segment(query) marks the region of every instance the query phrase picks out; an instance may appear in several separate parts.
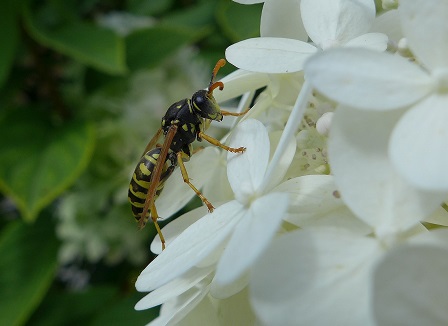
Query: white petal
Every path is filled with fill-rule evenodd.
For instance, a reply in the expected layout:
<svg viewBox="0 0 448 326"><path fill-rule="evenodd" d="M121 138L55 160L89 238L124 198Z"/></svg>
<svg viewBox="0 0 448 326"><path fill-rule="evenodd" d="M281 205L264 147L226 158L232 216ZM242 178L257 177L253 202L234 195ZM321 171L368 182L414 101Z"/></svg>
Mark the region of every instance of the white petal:
<svg viewBox="0 0 448 326"><path fill-rule="evenodd" d="M284 178L292 161L293 161L296 152L297 146L297 142L295 137L292 137L286 145L282 151L282 155L276 165L271 174L269 183L265 188L269 190L280 183ZM282 132L274 132L270 134L271 143L270 146L270 152L275 153L282 135ZM272 165L272 159L271 162Z"/></svg>
<svg viewBox="0 0 448 326"><path fill-rule="evenodd" d="M445 208L444 208L441 206L439 206L436 211L427 218L426 217L425 222L427 222L438 225L444 226L448 226L448 213Z"/></svg>
<svg viewBox="0 0 448 326"><path fill-rule="evenodd" d="M300 6L300 0L268 0L264 3L261 17L260 30L260 35L263 37L280 37L301 40L306 42L308 40L308 36L305 30L301 19Z"/></svg>
<svg viewBox="0 0 448 326"><path fill-rule="evenodd" d="M412 237L408 241L409 243L415 245L420 245L427 246L425 245L436 246L446 248L448 248L448 229L444 228L439 229L433 229L430 231L420 233Z"/></svg>
<svg viewBox="0 0 448 326"><path fill-rule="evenodd" d="M221 159L219 168L215 170L215 174L213 176L213 181L208 182L203 188L203 192L206 196L209 201L215 205L222 201L229 201L235 199L234 194L230 186L227 175L227 165L226 161L227 157L227 153L223 150L221 154Z"/></svg>
<svg viewBox="0 0 448 326"><path fill-rule="evenodd" d="M157 257L142 271L136 282L136 287L138 291L151 291L178 277L197 264L213 252L228 236L242 216L244 211L243 207L237 201L233 201L219 207L211 214L205 216L186 230L180 235Z"/></svg>
<svg viewBox="0 0 448 326"><path fill-rule="evenodd" d="M385 51L387 48L388 37L384 34L380 33L367 33L354 38L348 42L343 46L348 47L359 47L372 50L381 51Z"/></svg>
<svg viewBox="0 0 448 326"><path fill-rule="evenodd" d="M261 73L252 72L239 69L219 80L224 83L224 87L223 91L215 90L213 94L217 102L220 103L239 96L249 91L253 91L263 87L269 83L269 79L267 74Z"/></svg>
<svg viewBox="0 0 448 326"><path fill-rule="evenodd" d="M211 267L199 269L197 268L193 268L188 271L181 277L177 278L170 282L153 291L147 295L138 302L135 307L136 310L142 310L151 308L162 304L167 301L176 297L187 291L201 281L208 275L212 272L213 268Z"/></svg>
<svg viewBox="0 0 448 326"><path fill-rule="evenodd" d="M322 52L312 57L305 65L305 76L313 85L318 90L328 97L342 104L362 109L381 110L393 109L406 106L417 101L429 93L432 88L432 79L416 65L409 62L404 58L365 49L347 48L342 48Z"/></svg>
<svg viewBox="0 0 448 326"><path fill-rule="evenodd" d="M195 194L183 180L180 169L176 169L166 182L162 193L156 201L157 212L161 218L167 218L171 216L188 203L195 195ZM197 153L191 157L190 161L185 163L191 182L199 189L210 179L219 163L219 151L213 147L207 147ZM205 165L207 168L203 169Z"/></svg>
<svg viewBox="0 0 448 326"><path fill-rule="evenodd" d="M275 240L254 267L250 284L251 302L256 314L265 325L297 325L297 320L303 325L371 325L369 299L370 301L370 269L378 254L379 249L375 239L357 236L342 230L321 228L314 230L302 230L291 232Z"/></svg>
<svg viewBox="0 0 448 326"><path fill-rule="evenodd" d="M239 68L250 71L265 73L289 73L301 71L303 68L303 63L309 56L317 51L315 47L302 41L284 38L263 37L261 38L254 38L245 40L232 45L226 49L226 57L228 61Z"/></svg>
<svg viewBox="0 0 448 326"><path fill-rule="evenodd" d="M379 112L371 112L339 107L335 113L329 140L329 158L336 184L344 201L353 211L357 216L376 229L377 233L384 232L388 233L400 232L414 225L425 218L437 208L445 196L419 190L404 180L392 166L387 153L390 134L396 122L400 117L401 111Z"/></svg>
<svg viewBox="0 0 448 326"><path fill-rule="evenodd" d="M374 1L370 0L302 0L301 5L302 17L305 28L313 42L323 49L336 45L345 43L355 37L368 32L375 17L375 8Z"/></svg>
<svg viewBox="0 0 448 326"><path fill-rule="evenodd" d="M191 225L197 221L208 213L207 207L203 205L177 218L162 228L162 233L165 239L167 246L180 234ZM157 234L153 240L150 247L151 251L156 254L160 254L162 251L162 247L160 238Z"/></svg>
<svg viewBox="0 0 448 326"><path fill-rule="evenodd" d="M254 321L256 320L248 298L248 289L246 288L235 295L225 300L219 300L217 303L217 310L219 311L220 325L222 326L226 325L231 326L244 326L259 325Z"/></svg>
<svg viewBox="0 0 448 326"><path fill-rule="evenodd" d="M229 182L237 200L245 201L247 196L251 196L256 192L264 177L269 157L269 138L266 129L262 123L254 119L249 119L240 123L232 133L231 138L229 142L229 146L236 148L243 146L247 148L244 153L233 153L229 152L227 158L227 171Z"/></svg>
<svg viewBox="0 0 448 326"><path fill-rule="evenodd" d="M243 273L240 277L231 283L224 285L214 281L212 281L210 289L210 295L217 299L227 299L234 295L238 293L246 287L247 287L249 280L249 273Z"/></svg>
<svg viewBox="0 0 448 326"><path fill-rule="evenodd" d="M375 20L371 29L371 33L372 32L382 33L387 35L390 41L397 43L400 39L404 37L402 29L400 24L400 20L398 10L394 9L395 10L390 10L381 14L381 15L377 16Z"/></svg>
<svg viewBox="0 0 448 326"><path fill-rule="evenodd" d="M408 41L411 49L419 60L431 69L448 66L448 33L448 2L437 0L406 0L400 2L399 11L402 23L402 27Z"/></svg>
<svg viewBox="0 0 448 326"><path fill-rule="evenodd" d="M338 227L353 231L358 234L367 234L372 232L371 228L359 219L354 216L342 200L335 184L333 176L329 175L309 175L290 179L272 190L274 191L288 193L290 199L289 210L290 214L283 219L299 227L331 226Z"/></svg>
<svg viewBox="0 0 448 326"><path fill-rule="evenodd" d="M183 319L178 322L174 324L168 324L171 326L194 326L203 325L205 320L207 326L219 326L223 325L220 321L220 317L218 313L216 307L216 303L214 299L207 295L187 314Z"/></svg>
<svg viewBox="0 0 448 326"><path fill-rule="evenodd" d="M208 288L205 284L198 287L192 288L175 299L168 302L163 305L162 306L159 317L152 321L149 325L154 326L179 325L179 322L194 309L198 306L207 294L208 292Z"/></svg>
<svg viewBox="0 0 448 326"><path fill-rule="evenodd" d="M243 4L245 5L249 5L253 4L262 3L265 1L263 0L231 0L237 3Z"/></svg>
<svg viewBox="0 0 448 326"><path fill-rule="evenodd" d="M397 124L391 137L390 148L390 152L391 159L398 172L404 176L411 183L423 189L437 191L448 191L448 175L447 171L448 163L448 130L447 126L448 116L448 96L438 96L434 95L415 105L409 110L404 115Z"/></svg>
<svg viewBox="0 0 448 326"><path fill-rule="evenodd" d="M374 283L373 310L376 321L380 325L404 325L408 326L433 325L448 325L448 283L446 279L446 272L448 268L448 247L424 246L409 245L391 252L378 266L374 274Z"/></svg>
<svg viewBox="0 0 448 326"><path fill-rule="evenodd" d="M242 275L255 261L268 246L279 227L282 219L286 212L288 207L288 195L280 193L271 193L255 200L251 205L245 216L237 226L218 264L214 281L220 284L229 284Z"/></svg>

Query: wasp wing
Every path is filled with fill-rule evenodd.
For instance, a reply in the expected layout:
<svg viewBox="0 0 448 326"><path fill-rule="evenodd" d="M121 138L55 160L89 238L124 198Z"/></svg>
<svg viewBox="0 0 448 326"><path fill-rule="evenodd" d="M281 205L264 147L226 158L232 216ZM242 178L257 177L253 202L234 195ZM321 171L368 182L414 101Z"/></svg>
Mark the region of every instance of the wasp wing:
<svg viewBox="0 0 448 326"><path fill-rule="evenodd" d="M162 128L159 128L155 135L153 137L149 142L146 147L142 155L142 156L144 155L150 150L156 147L156 145L158 141L162 134Z"/></svg>
<svg viewBox="0 0 448 326"><path fill-rule="evenodd" d="M145 218L148 211L150 207L153 207L155 194L160 181L160 178L163 171L163 167L165 164L168 153L169 150L174 137L177 131L177 124L170 127L167 133L158 158L154 169L151 174L150 185L146 197L145 202L142 213L140 219L141 223L144 223ZM144 227L144 224L141 224L140 227Z"/></svg>

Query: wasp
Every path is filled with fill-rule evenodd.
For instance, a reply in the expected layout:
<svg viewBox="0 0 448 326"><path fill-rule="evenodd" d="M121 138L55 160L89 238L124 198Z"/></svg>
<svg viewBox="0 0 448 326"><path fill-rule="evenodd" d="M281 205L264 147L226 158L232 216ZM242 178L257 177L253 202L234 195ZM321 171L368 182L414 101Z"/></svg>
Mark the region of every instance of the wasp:
<svg viewBox="0 0 448 326"><path fill-rule="evenodd" d="M226 146L216 139L204 133L213 121L222 121L223 116L243 116L247 111L236 113L221 110L212 93L216 88L223 89L224 85L221 81L215 82L214 80L220 68L227 62L221 58L214 67L208 89L196 91L191 98L181 100L171 105L162 119L160 128L148 143L131 179L128 194L128 198L131 204L133 214L137 221L140 229L144 227L150 217L154 224L162 243L162 251L165 247L165 240L157 222L159 218L156 207L155 201L162 191L165 183L178 165L180 167L183 180L196 194L208 208L209 212L213 211L214 207L206 198L190 181L184 162L187 162L194 153L192 143L196 140L200 141L204 140L227 151L235 153L241 153L245 151L244 147L234 148ZM164 140L162 145L157 143L163 134Z"/></svg>

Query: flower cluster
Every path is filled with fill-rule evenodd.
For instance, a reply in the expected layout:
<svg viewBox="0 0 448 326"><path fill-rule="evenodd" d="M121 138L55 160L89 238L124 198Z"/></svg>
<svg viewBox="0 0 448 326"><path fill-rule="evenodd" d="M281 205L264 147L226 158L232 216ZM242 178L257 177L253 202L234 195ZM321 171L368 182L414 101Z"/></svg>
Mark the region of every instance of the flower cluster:
<svg viewBox="0 0 448 326"><path fill-rule="evenodd" d="M251 109L232 130L227 139L228 146L248 148L244 154L217 154L210 164L214 175L204 182L204 194L209 190L218 206L213 213L205 214L203 207L189 212L162 229L167 236L167 249L160 253L160 243L156 238L151 248L160 255L143 270L136 283L137 290L150 293L135 306L139 310L161 305L160 315L150 325L197 325L207 320L207 325L448 325L448 288L444 276L448 269L448 216L444 202L448 194L448 151L448 130L444 125L448 118L448 2L444 0L401 0L397 8L377 16L374 0L265 0L262 11L260 37L236 43L227 49L226 58L240 70L224 78L225 90L216 94L220 103L239 96L239 111L253 101ZM263 92L254 100L255 90L262 88ZM390 8L392 1L385 2L384 8ZM255 1L237 1L248 4Z"/></svg>

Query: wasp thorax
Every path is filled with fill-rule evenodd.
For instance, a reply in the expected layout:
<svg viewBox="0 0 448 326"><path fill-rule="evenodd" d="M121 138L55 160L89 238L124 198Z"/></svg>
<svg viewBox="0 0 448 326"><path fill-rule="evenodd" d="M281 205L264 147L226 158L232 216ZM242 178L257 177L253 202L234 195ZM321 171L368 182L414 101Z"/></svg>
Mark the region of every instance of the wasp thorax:
<svg viewBox="0 0 448 326"><path fill-rule="evenodd" d="M193 94L192 99L192 103L193 109L199 116L203 118L217 121L221 121L223 118L220 108L212 94L211 94L206 90L200 90Z"/></svg>

